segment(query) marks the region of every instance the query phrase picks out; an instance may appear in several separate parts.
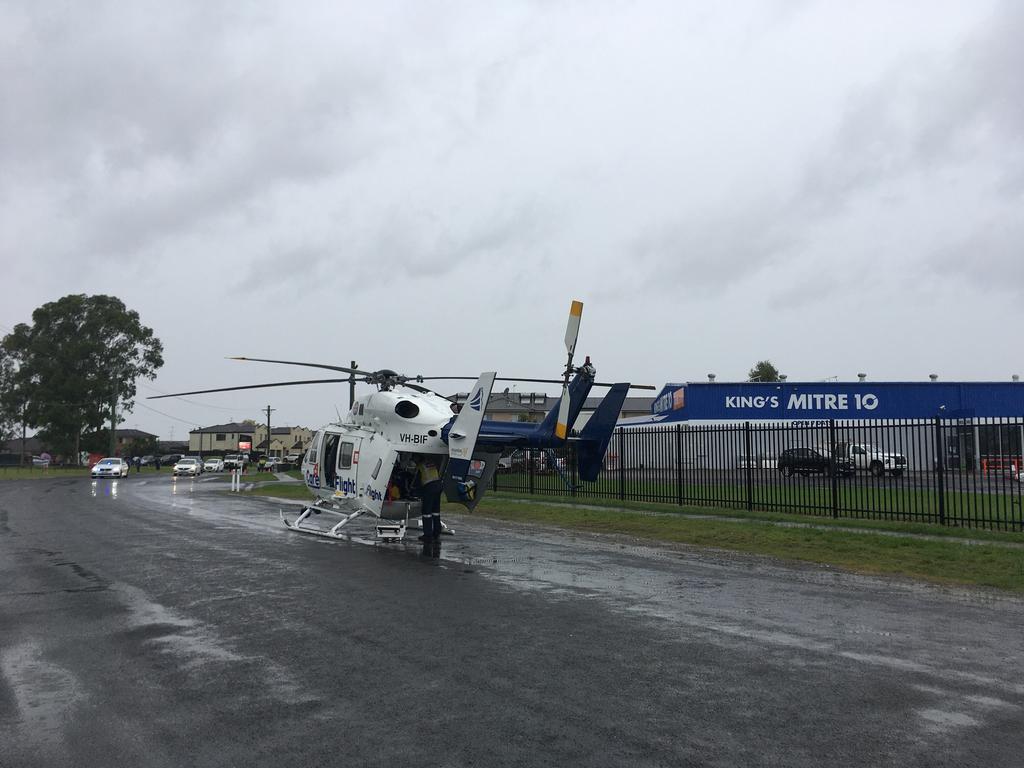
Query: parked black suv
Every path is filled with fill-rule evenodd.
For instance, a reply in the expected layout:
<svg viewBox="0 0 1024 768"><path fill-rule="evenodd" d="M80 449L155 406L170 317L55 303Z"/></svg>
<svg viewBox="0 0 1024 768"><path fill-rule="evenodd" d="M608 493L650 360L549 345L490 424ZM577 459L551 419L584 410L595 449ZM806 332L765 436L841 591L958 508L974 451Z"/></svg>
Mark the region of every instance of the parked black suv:
<svg viewBox="0 0 1024 768"><path fill-rule="evenodd" d="M786 476L792 476L795 472L806 476L813 472L831 475L834 471L837 475L844 476L854 475L855 470L852 460L847 457L831 457L826 449L816 448L794 448L784 450L778 460L777 469Z"/></svg>

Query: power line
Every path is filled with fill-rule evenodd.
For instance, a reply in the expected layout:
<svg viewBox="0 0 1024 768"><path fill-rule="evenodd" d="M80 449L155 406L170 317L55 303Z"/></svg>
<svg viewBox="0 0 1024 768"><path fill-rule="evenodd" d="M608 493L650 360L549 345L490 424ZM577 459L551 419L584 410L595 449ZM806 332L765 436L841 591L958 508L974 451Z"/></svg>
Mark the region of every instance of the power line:
<svg viewBox="0 0 1024 768"><path fill-rule="evenodd" d="M170 415L151 407L141 403L135 403L135 407L141 407L148 410L170 419L181 422L190 426L191 427L195 427L195 421L182 419L178 417Z"/></svg>

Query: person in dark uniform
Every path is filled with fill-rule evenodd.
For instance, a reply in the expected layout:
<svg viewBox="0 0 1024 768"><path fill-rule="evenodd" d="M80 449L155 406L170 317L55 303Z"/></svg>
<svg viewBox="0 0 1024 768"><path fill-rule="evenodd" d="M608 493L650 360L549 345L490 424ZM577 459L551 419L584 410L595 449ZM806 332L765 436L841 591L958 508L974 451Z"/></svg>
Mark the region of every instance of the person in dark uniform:
<svg viewBox="0 0 1024 768"><path fill-rule="evenodd" d="M418 539L425 542L439 540L441 532L440 505L441 501L442 485L437 458L428 455L420 457L416 461L418 488L419 494L422 501L421 518L421 526L424 533Z"/></svg>

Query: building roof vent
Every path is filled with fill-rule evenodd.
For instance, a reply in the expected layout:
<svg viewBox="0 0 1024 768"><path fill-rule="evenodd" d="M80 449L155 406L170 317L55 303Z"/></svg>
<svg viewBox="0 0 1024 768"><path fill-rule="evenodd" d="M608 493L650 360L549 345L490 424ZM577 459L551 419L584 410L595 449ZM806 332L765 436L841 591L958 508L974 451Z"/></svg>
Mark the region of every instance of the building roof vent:
<svg viewBox="0 0 1024 768"><path fill-rule="evenodd" d="M714 383L717 376L713 373L708 373L708 380L710 383Z"/></svg>
<svg viewBox="0 0 1024 768"><path fill-rule="evenodd" d="M932 382L936 382L938 379L938 375L933 373L934 374L929 374L929 378Z"/></svg>
<svg viewBox="0 0 1024 768"><path fill-rule="evenodd" d="M788 378L788 375L784 374L779 374L779 381L782 382L786 382Z"/></svg>
<svg viewBox="0 0 1024 768"><path fill-rule="evenodd" d="M859 382L863 382L865 381L867 377L867 373L859 373L857 374Z"/></svg>
<svg viewBox="0 0 1024 768"><path fill-rule="evenodd" d="M1019 382L1020 378L1018 374L1013 374L1012 377L1012 381L1015 382Z"/></svg>

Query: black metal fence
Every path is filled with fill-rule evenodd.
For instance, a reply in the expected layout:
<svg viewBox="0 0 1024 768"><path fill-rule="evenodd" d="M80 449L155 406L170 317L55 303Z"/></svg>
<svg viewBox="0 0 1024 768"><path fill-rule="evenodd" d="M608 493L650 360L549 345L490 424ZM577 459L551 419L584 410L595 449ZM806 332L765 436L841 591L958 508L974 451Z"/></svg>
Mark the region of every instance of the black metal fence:
<svg viewBox="0 0 1024 768"><path fill-rule="evenodd" d="M675 425L616 428L596 482L580 482L573 442L558 450L524 449L502 459L491 489L525 494L662 503L789 512L832 517L892 520L1016 531L1024 530L1021 499L1024 488L1024 418L979 421L937 419L878 422L819 421L802 424L747 423L724 425Z"/></svg>

